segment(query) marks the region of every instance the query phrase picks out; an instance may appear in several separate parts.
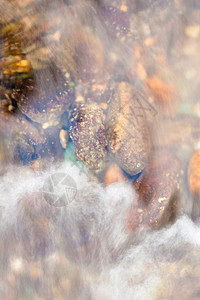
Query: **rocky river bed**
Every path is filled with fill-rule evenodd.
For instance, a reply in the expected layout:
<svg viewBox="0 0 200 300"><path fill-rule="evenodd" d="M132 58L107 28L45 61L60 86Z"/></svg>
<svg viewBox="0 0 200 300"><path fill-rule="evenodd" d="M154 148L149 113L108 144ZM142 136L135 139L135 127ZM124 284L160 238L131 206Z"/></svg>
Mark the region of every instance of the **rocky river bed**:
<svg viewBox="0 0 200 300"><path fill-rule="evenodd" d="M81 1L59 0L0 0L0 178L1 182L0 199L2 209L0 259L2 270L2 299L169 299L200 299L199 263L200 171L200 105L199 96L200 76L200 4L195 0L146 0ZM62 196L55 200L52 194L55 181L65 185L64 177L69 173L67 180L69 186L67 204ZM138 273L127 265L135 265L140 269ZM54 184L45 181L49 173ZM149 254L146 247L153 247ZM54 177L57 173L61 174L59 179ZM141 266L137 261L137 255L141 260ZM114 286L116 293L110 293ZM186 236L182 233L185 227Z"/></svg>

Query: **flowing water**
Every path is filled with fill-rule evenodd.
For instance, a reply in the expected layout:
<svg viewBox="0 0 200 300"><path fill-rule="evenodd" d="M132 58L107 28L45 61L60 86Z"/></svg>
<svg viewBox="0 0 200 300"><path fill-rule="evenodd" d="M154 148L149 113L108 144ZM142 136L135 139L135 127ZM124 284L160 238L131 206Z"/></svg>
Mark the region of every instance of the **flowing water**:
<svg viewBox="0 0 200 300"><path fill-rule="evenodd" d="M199 219L200 215L199 196L200 184L198 157L193 164L196 171L195 184L189 181L191 176L188 166L192 153L199 149L200 135L199 123L200 109L199 101L200 43L200 5L198 1L175 0L81 1L0 0L1 51L0 80L1 111L0 156L0 300L67 300L82 299L101 300L105 299L190 300L200 299L200 234ZM141 223L132 221L138 218L134 214L142 193L136 182L143 176L146 165L150 168L150 185L157 183L156 192L167 189L166 198L170 189L170 204L161 216L149 205ZM63 88L70 100L64 103L55 92L63 80L62 73L66 74L67 89ZM120 139L114 139L110 127L115 126L115 120L126 125L126 130L119 125ZM103 125L96 135L96 120L106 120L107 141L102 138ZM20 93L28 95L24 81L32 92L30 108ZM137 90L139 94L134 101L140 106L130 106L129 98ZM140 137L146 130L146 122L150 128L151 140ZM121 166L115 171L108 176L109 165ZM84 104L77 116L77 109L71 114L74 105ZM144 201L150 201L152 194L143 192ZM172 187L174 181L180 186L176 195ZM36 80L27 84L27 77L32 79L32 69ZM58 101L55 106L48 98L55 97ZM117 152L123 143L127 146L123 152ZM163 176L163 172L175 173L171 179L170 175ZM120 105L123 105L125 116L120 114ZM125 143L136 140L136 147ZM149 143L153 144L151 150L145 148ZM136 164L129 160L135 155ZM36 89L32 91L31 83L35 83ZM160 193L157 201L164 201ZM81 126L86 127L79 136ZM177 183L177 177L181 177L181 183ZM151 167L152 158L156 167ZM171 212L171 202L174 209L175 213ZM139 205L138 214L142 211ZM97 135L100 141L96 143Z"/></svg>

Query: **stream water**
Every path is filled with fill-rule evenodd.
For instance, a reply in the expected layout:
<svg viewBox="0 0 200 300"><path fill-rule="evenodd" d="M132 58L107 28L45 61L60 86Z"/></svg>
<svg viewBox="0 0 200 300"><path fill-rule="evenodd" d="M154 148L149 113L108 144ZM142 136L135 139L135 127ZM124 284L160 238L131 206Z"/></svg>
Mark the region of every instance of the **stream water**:
<svg viewBox="0 0 200 300"><path fill-rule="evenodd" d="M200 104L199 99L200 79L200 3L194 0L120 0L106 1L78 0L74 1L0 0L0 159L0 300L117 300L196 300L200 299L200 186L199 163L200 127Z"/></svg>

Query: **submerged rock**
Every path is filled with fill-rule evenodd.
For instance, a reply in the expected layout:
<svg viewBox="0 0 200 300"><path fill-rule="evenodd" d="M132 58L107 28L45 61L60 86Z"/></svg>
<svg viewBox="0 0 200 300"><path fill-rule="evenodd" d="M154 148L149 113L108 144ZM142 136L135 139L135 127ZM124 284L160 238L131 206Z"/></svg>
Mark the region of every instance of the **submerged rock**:
<svg viewBox="0 0 200 300"><path fill-rule="evenodd" d="M104 117L103 110L99 108L96 104L90 104L86 105L82 105L78 108L75 108L72 114L71 120L70 135L75 145L76 153L77 158L87 165L90 169L98 169L102 166L104 158L106 154L105 146L106 146L105 132L104 121Z"/></svg>
<svg viewBox="0 0 200 300"><path fill-rule="evenodd" d="M161 151L156 153L136 182L135 187L139 194L138 207L134 209L130 216L130 222L132 229L140 224L147 225L155 227L159 227L167 224L175 218L178 209L180 197L182 176L183 172L181 165L177 158L170 152Z"/></svg>
<svg viewBox="0 0 200 300"><path fill-rule="evenodd" d="M150 125L156 112L153 106L149 103L147 97L126 82L121 82L118 86L117 90L114 96L111 100L107 116L106 125L106 129L108 144L108 149L121 166L128 174L133 175L140 173L146 166L152 146Z"/></svg>
<svg viewBox="0 0 200 300"><path fill-rule="evenodd" d="M125 11L119 10L119 9L113 6L103 6L100 11L100 16L102 19L103 24L105 25L106 29L110 35L114 37L119 38L122 40L126 40L130 33L129 14Z"/></svg>
<svg viewBox="0 0 200 300"><path fill-rule="evenodd" d="M47 68L39 70L35 70L32 78L29 78L25 80L14 89L12 96L17 102L17 104L22 113L23 113L33 121L40 123L44 123L55 120L60 115L64 113L72 102L74 97L74 88L70 84L70 78L66 78L63 72L53 64Z"/></svg>
<svg viewBox="0 0 200 300"><path fill-rule="evenodd" d="M22 114L18 113L4 113L0 110L0 126L4 134L4 141L6 149L7 158L10 163L24 164L25 165L30 163L36 159L45 158L49 161L53 161L61 158L63 154L59 139L59 129L55 127L51 127L44 130L40 127L30 122Z"/></svg>
<svg viewBox="0 0 200 300"><path fill-rule="evenodd" d="M63 38L64 52L62 56L62 64L64 60L64 62L76 80L86 84L97 81L102 78L103 74L104 56L104 50L103 45L101 41L97 35L87 26L83 26L75 23L77 26L70 28Z"/></svg>

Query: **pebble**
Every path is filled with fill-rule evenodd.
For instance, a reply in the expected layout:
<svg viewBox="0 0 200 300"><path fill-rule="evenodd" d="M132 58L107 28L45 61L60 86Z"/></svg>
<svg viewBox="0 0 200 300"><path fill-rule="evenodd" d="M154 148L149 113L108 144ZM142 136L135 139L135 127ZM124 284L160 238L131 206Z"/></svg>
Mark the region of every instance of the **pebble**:
<svg viewBox="0 0 200 300"><path fill-rule="evenodd" d="M126 177L124 176L123 172L120 167L116 164L112 163L114 164L109 165L105 173L104 179L104 183L107 185L109 185L116 182L122 181L126 181Z"/></svg>
<svg viewBox="0 0 200 300"><path fill-rule="evenodd" d="M68 134L66 130L62 129L61 128L59 135L60 143L63 149L66 149L67 148L68 140Z"/></svg>

